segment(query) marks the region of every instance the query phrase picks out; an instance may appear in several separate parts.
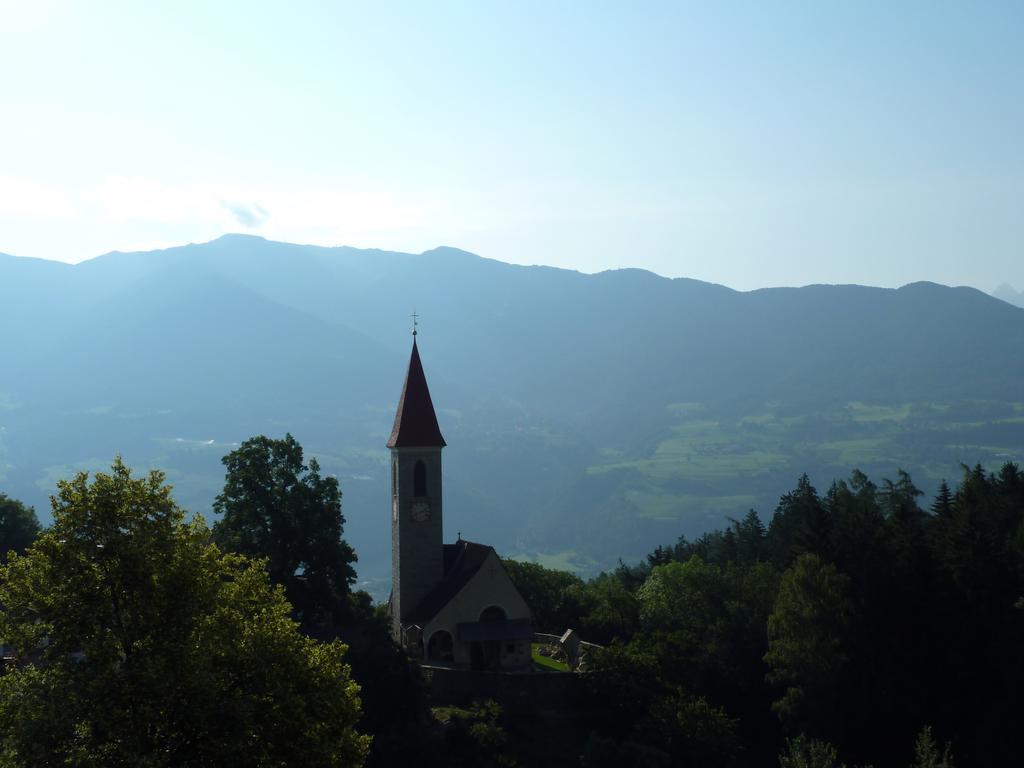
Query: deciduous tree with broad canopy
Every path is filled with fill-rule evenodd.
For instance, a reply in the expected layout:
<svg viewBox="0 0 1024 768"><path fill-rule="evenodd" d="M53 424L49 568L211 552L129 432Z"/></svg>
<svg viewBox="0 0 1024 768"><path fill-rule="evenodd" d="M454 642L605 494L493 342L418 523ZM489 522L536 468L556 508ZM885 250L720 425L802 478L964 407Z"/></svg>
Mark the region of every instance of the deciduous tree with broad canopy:
<svg viewBox="0 0 1024 768"><path fill-rule="evenodd" d="M53 503L54 524L21 556L15 555L0 571L0 635L22 656L20 662L0 676L0 765L5 766L354 766L363 763L369 740L354 730L359 716L358 690L343 659L343 643L319 643L300 634L282 590L271 585L262 563L219 551L200 517L187 522L159 471L138 479L117 459L110 474L98 473L91 483L85 472L61 484Z"/></svg>
<svg viewBox="0 0 1024 768"><path fill-rule="evenodd" d="M768 619L768 650L764 658L769 667L768 681L786 686L784 694L773 706L786 725L795 730L804 728L819 733L826 730L826 724L834 720L832 708L836 694L836 681L846 658L840 641L850 619L850 606L847 598L848 578L815 554L805 553L782 575L774 608Z"/></svg>
<svg viewBox="0 0 1024 768"><path fill-rule="evenodd" d="M301 446L289 433L282 440L258 436L245 441L222 460L227 469L224 491L215 500L214 511L223 516L213 527L215 542L224 549L249 556L266 558L268 572L273 583L282 585L298 619L307 627L339 624L345 620L351 583L355 580L355 552L342 538L344 520L341 509L341 492L336 478L321 476L318 462L313 458L305 465Z"/></svg>
<svg viewBox="0 0 1024 768"><path fill-rule="evenodd" d="M34 509L0 492L0 565L6 561L8 551L14 551L21 554L29 546L40 532L40 526Z"/></svg>

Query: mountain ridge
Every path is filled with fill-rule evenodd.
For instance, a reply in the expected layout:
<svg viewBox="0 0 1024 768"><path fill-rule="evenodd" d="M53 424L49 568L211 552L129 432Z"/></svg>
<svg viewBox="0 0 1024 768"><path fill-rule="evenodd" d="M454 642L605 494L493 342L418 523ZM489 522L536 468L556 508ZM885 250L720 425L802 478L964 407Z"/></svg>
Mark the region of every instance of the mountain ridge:
<svg viewBox="0 0 1024 768"><path fill-rule="evenodd" d="M612 274L635 273L654 276L660 280L688 282L723 288L736 293L745 294L767 291L828 287L858 287L889 291L896 291L923 284L953 289L965 289L1001 299L999 293L1012 291L1016 295L1024 296L1024 292L1017 292L1006 282L988 294L972 286L954 286L927 280L918 280L893 287L856 283L810 283L799 285L767 286L743 290L733 288L724 284L685 276L667 276L643 267L614 267L593 272L536 263L526 264L507 262L477 254L455 246L438 245L417 253L378 248L362 248L346 245L330 246L287 242L247 233L225 233L212 240L201 242L192 242L155 249L123 251L116 249L71 263L53 259L0 252L0 259L27 260L75 268L113 257L134 257L159 255L207 247L217 244L250 244L257 243L294 249L332 253L338 252L406 257L419 257L452 254L468 256L471 260L521 269L542 269L589 277Z"/></svg>
<svg viewBox="0 0 1024 768"><path fill-rule="evenodd" d="M895 288L849 285L778 287L748 291L631 268L590 274L550 267L510 265L446 246L418 253L297 245L243 235L148 252L106 254L66 268L0 259L0 277L13 299L0 306L0 489L42 507L56 480L82 468L100 469L119 451L134 465L168 468L184 504L207 515L222 476L219 458L251 434L292 432L344 485L349 534L371 579L388 556L384 448L408 354L411 311L418 311L424 366L446 438L446 524L507 553L543 557L588 568L645 552L683 533L691 535L756 506L764 515L801 472L819 473L825 483L858 465L878 476L908 468L928 489L966 463L1024 456L1024 362L1010 350L1024 348L1024 312L974 289L919 282Z"/></svg>

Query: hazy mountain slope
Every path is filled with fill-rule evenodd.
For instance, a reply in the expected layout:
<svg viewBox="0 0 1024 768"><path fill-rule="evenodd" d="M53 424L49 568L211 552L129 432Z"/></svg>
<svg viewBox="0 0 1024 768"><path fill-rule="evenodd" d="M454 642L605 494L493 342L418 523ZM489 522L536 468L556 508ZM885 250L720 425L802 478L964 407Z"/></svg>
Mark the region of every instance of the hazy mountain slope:
<svg viewBox="0 0 1024 768"><path fill-rule="evenodd" d="M222 480L219 457L252 433L293 434L343 481L348 528L367 575L387 573L387 526L384 448L408 355L410 312L420 312L424 362L446 438L446 530L494 543L507 552L544 553L597 564L637 555L685 530L691 534L755 505L764 513L803 470L823 484L859 465L889 474L904 465L926 484L958 472L958 464L1024 454L1024 311L973 290L920 283L894 290L849 286L813 286L741 293L716 285L629 269L590 275L550 268L512 266L446 247L418 254L293 245L233 235L210 243L144 253L112 253L74 266L0 256L0 284L11 299L0 306L0 488L40 506L57 477L105 464L120 450L131 464L168 468L183 502L206 511Z"/></svg>
<svg viewBox="0 0 1024 768"><path fill-rule="evenodd" d="M1015 306L1024 308L1024 291L1018 291L1008 284L1002 284L992 292L993 296Z"/></svg>
<svg viewBox="0 0 1024 768"><path fill-rule="evenodd" d="M636 269L588 275L553 269L510 266L445 247L420 255L283 245L252 238L230 237L209 244L162 252L161 256L191 270L218 271L278 302L359 330L391 346L407 329L411 309L421 312L436 364L470 388L497 391L561 416L585 415L636 393L638 366L649 372L641 383L658 397L862 397L866 386L897 386L913 397L931 393L940 385L952 396L1006 396L1006 376L980 382L942 375L950 363L968 368L980 360L990 361L1018 337L1005 338L1007 314L978 291L917 284L896 291L848 286L811 286L800 289L772 289L743 294L696 281L664 279ZM862 363L881 358L873 375ZM963 334L978 331L969 345ZM1011 380L1022 368L1010 366ZM945 355L961 350L950 362ZM93 260L98 268L108 257Z"/></svg>

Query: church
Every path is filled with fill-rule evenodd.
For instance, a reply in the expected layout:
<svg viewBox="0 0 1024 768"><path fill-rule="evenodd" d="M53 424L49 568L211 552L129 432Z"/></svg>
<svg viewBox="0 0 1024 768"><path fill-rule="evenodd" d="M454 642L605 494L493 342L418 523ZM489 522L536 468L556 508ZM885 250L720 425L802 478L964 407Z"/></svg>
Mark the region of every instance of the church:
<svg viewBox="0 0 1024 768"><path fill-rule="evenodd" d="M414 328L411 355L388 446L391 456L392 580L390 608L394 638L410 655L424 659L424 663L478 670L528 671L532 668L531 643L533 635L530 610L513 583L493 547L460 539L453 544L443 544L443 496L442 451L446 444L442 436L419 355Z"/></svg>

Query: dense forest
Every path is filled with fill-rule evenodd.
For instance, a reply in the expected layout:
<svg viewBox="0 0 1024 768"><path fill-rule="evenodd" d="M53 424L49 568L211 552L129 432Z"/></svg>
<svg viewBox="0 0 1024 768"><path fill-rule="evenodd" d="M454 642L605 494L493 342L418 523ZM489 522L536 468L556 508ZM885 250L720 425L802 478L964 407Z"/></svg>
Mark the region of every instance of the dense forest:
<svg viewBox="0 0 1024 768"><path fill-rule="evenodd" d="M534 612L535 630L559 633L571 626L600 648L587 653L579 679L587 704L557 715L511 713L490 700L459 708L432 702L421 673L391 642L384 610L353 588L356 554L344 539L340 486L289 436L282 440L252 438L224 458L227 480L215 504L216 524L185 520L160 472L136 479L118 460L110 472L63 481L53 501L54 525L41 531L31 508L0 494L0 631L6 659L0 679L0 765L216 765L229 753L234 765L395 765L770 766L975 766L1016 762L1014 727L1020 721L1024 636L1024 475L1011 463L992 475L977 465L928 503L906 473L877 485L858 470L820 494L805 475L781 499L766 526L755 511L723 529L656 548L645 560L587 580L533 563L506 560L506 567Z"/></svg>
<svg viewBox="0 0 1024 768"><path fill-rule="evenodd" d="M543 626L580 626L587 637L608 646L592 660L593 684L609 707L596 714L595 728L610 742L600 752L637 765L649 761L652 749L664 755L666 765L770 765L786 739L802 737L829 744L847 764L909 765L917 737L951 743L958 765L1014 763L1013 725L1020 721L1024 636L1024 476L1010 463L995 475L970 467L954 491L944 484L926 509L909 475L877 485L858 471L819 494L805 475L780 501L767 527L754 512L723 530L654 550L640 566L624 566L588 582L528 564L509 564Z"/></svg>

